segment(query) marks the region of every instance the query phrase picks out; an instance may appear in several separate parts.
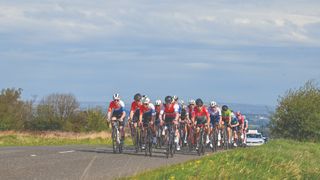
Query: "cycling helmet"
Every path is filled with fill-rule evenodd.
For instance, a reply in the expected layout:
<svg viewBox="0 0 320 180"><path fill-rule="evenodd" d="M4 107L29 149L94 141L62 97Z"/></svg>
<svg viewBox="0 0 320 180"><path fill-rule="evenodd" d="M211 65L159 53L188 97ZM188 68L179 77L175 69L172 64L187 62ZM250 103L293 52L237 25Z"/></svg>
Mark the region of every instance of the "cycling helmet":
<svg viewBox="0 0 320 180"><path fill-rule="evenodd" d="M171 96L166 96L165 99L165 103L167 104L172 103L172 99L173 100Z"/></svg>
<svg viewBox="0 0 320 180"><path fill-rule="evenodd" d="M211 107L213 107L217 105L218 104L214 101L211 101L210 104Z"/></svg>
<svg viewBox="0 0 320 180"><path fill-rule="evenodd" d="M150 99L147 97L146 97L143 102L145 104L149 104L150 103Z"/></svg>
<svg viewBox="0 0 320 180"><path fill-rule="evenodd" d="M160 104L161 106L161 100L156 100L155 105L159 106Z"/></svg>
<svg viewBox="0 0 320 180"><path fill-rule="evenodd" d="M202 106L203 104L202 98L201 100L199 97L196 101L196 105L198 106Z"/></svg>
<svg viewBox="0 0 320 180"><path fill-rule="evenodd" d="M140 93L138 93L134 95L134 100L136 101L140 101L142 97Z"/></svg>
<svg viewBox="0 0 320 180"><path fill-rule="evenodd" d="M189 101L189 105L195 105L195 101L196 100L192 99Z"/></svg>
<svg viewBox="0 0 320 180"><path fill-rule="evenodd" d="M223 105L222 108L223 111L227 111L229 109L227 105Z"/></svg>
<svg viewBox="0 0 320 180"><path fill-rule="evenodd" d="M178 100L178 96L175 95L171 98L176 101Z"/></svg>
<svg viewBox="0 0 320 180"><path fill-rule="evenodd" d="M113 100L120 100L120 97L118 93L117 93L113 95Z"/></svg>

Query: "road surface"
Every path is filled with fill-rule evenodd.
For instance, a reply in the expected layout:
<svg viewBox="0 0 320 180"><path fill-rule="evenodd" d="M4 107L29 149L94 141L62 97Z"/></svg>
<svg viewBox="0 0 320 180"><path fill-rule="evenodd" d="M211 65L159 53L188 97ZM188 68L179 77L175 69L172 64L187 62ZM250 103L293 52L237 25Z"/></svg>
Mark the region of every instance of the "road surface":
<svg viewBox="0 0 320 180"><path fill-rule="evenodd" d="M193 159L200 158L194 152L193 154L180 152L172 158L167 159L164 153L164 149L155 150L158 152L153 153L153 157L145 157L143 152L136 154L133 149L127 148L125 149L123 154L113 154L111 147L97 146L77 146L55 146L21 147L4 147L0 148L0 179L21 179L25 180L44 179L57 179L61 180L66 179L71 180L75 179L79 180L100 179L113 179L125 176L133 175L137 173L163 166L167 166L173 164L182 162Z"/></svg>

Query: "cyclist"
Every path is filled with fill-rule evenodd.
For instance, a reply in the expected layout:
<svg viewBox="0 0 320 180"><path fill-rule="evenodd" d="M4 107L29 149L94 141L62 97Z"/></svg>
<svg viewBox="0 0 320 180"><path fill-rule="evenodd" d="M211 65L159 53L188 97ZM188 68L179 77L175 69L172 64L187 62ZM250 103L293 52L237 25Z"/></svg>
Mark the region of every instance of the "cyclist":
<svg viewBox="0 0 320 180"><path fill-rule="evenodd" d="M193 145L195 144L194 131L192 119L193 111L194 113L194 108L196 103L194 99L192 99L189 101L188 110L189 120L187 128L188 132L189 133L187 133L189 137L188 138L190 141L191 139L191 144Z"/></svg>
<svg viewBox="0 0 320 180"><path fill-rule="evenodd" d="M197 128L196 129L196 136L197 142L199 141L199 138L200 126L205 126L205 127L207 130L210 125L210 116L206 107L203 103L203 102L200 98L196 100L196 108L195 106L194 111L192 117L192 121ZM197 143L197 147L195 148L198 149L199 144Z"/></svg>
<svg viewBox="0 0 320 180"><path fill-rule="evenodd" d="M222 107L222 111L221 112L222 118L221 125L225 126L227 127L228 141L229 145L231 142L231 132L230 125L232 117L231 116L231 112L227 105L223 105Z"/></svg>
<svg viewBox="0 0 320 180"><path fill-rule="evenodd" d="M244 139L243 135L244 123L244 115L242 115L240 111L237 111L236 114L236 118L238 119L239 123L239 131L238 131L240 135L240 140L241 138L242 142L244 142L243 139Z"/></svg>
<svg viewBox="0 0 320 180"><path fill-rule="evenodd" d="M156 137L161 138L162 130L162 123L163 109L161 100L156 100L155 105L155 125L154 123L155 127Z"/></svg>
<svg viewBox="0 0 320 180"><path fill-rule="evenodd" d="M248 130L248 119L247 121L246 116L243 116L244 120L244 124L243 128L244 126L243 131L243 143L246 144L247 136L246 138L246 133Z"/></svg>
<svg viewBox="0 0 320 180"><path fill-rule="evenodd" d="M187 138L188 134L187 127L188 122L190 121L187 107L186 105L182 104L181 112L180 114L179 121L180 127L179 127L181 132L185 135L184 136L180 138L184 138L185 139L181 139L185 145L187 142ZM181 137L181 134L180 135Z"/></svg>
<svg viewBox="0 0 320 180"><path fill-rule="evenodd" d="M130 113L129 118L129 124L134 123L133 129L137 127L137 123L139 119L140 113L140 108L142 104L141 103L141 99L142 97L140 93L138 93L134 95L134 100L131 105Z"/></svg>
<svg viewBox="0 0 320 180"><path fill-rule="evenodd" d="M165 129L168 125L172 124L174 128L174 132L175 132L176 126L178 122L179 114L178 115L179 108L178 104L176 104L171 96L166 96L165 99L164 116ZM177 144L177 150L180 150L180 147L178 143Z"/></svg>
<svg viewBox="0 0 320 180"><path fill-rule="evenodd" d="M126 113L124 109L125 106L123 101L120 100L120 98L119 94L114 94L113 97L113 101L110 102L108 109L107 117L108 121L119 121L119 127L121 134L121 143L123 143L125 137L124 124L124 119L126 115ZM112 123L111 123L112 125L114 124Z"/></svg>
<svg viewBox="0 0 320 180"><path fill-rule="evenodd" d="M209 106L208 111L210 115L210 134L211 136L213 132L214 134L214 131L218 132L218 139L217 146L220 146L220 142L221 138L219 126L221 124L222 118L221 113L221 109L220 109L215 101L211 101ZM212 149L212 142L210 142L210 146Z"/></svg>
<svg viewBox="0 0 320 180"><path fill-rule="evenodd" d="M139 124L142 129L144 133L142 136L144 140L144 138L146 135L147 130L148 126L150 126L152 130L153 133L151 134L154 134L153 123L154 123L155 113L155 108L153 104L151 103L149 98L147 97L146 97L143 102L143 105L141 105L140 110ZM144 146L143 144L142 149L145 149L145 145Z"/></svg>
<svg viewBox="0 0 320 180"><path fill-rule="evenodd" d="M230 126L232 130L233 136L233 146L236 147L237 147L238 132L239 128L239 121L235 114L232 111L231 114L231 119L232 117L231 121Z"/></svg>

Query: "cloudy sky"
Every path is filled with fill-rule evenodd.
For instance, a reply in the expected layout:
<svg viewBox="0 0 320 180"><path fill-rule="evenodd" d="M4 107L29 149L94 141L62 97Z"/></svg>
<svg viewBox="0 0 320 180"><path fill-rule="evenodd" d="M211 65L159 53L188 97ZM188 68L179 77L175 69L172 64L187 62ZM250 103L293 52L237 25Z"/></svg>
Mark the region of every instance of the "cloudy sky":
<svg viewBox="0 0 320 180"><path fill-rule="evenodd" d="M51 0L35 1L1 0L0 5L0 88L15 87L23 88L23 98L30 99L34 94L40 98L51 93L73 93L80 101L101 102L110 100L113 93L118 92L128 101L136 91L148 94L152 99L161 98L168 94L175 94L185 99L201 97L208 101L212 99L222 102L275 105L278 97L290 88L297 88L310 79L320 80L320 0L217 0L185 1L171 0L154 1L150 0L120 0L116 1L102 0L71 0L65 1Z"/></svg>

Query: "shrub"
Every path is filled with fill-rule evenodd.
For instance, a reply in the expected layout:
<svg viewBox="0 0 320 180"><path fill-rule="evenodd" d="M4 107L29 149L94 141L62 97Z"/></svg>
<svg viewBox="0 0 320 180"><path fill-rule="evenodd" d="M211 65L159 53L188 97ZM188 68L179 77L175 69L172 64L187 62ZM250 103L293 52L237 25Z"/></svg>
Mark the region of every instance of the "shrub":
<svg viewBox="0 0 320 180"><path fill-rule="evenodd" d="M305 85L296 90L289 89L284 96L278 99L278 105L275 112L271 117L270 128L271 132L274 137L278 137L289 138L299 140L305 140L320 141L320 89L314 81L307 81Z"/></svg>

